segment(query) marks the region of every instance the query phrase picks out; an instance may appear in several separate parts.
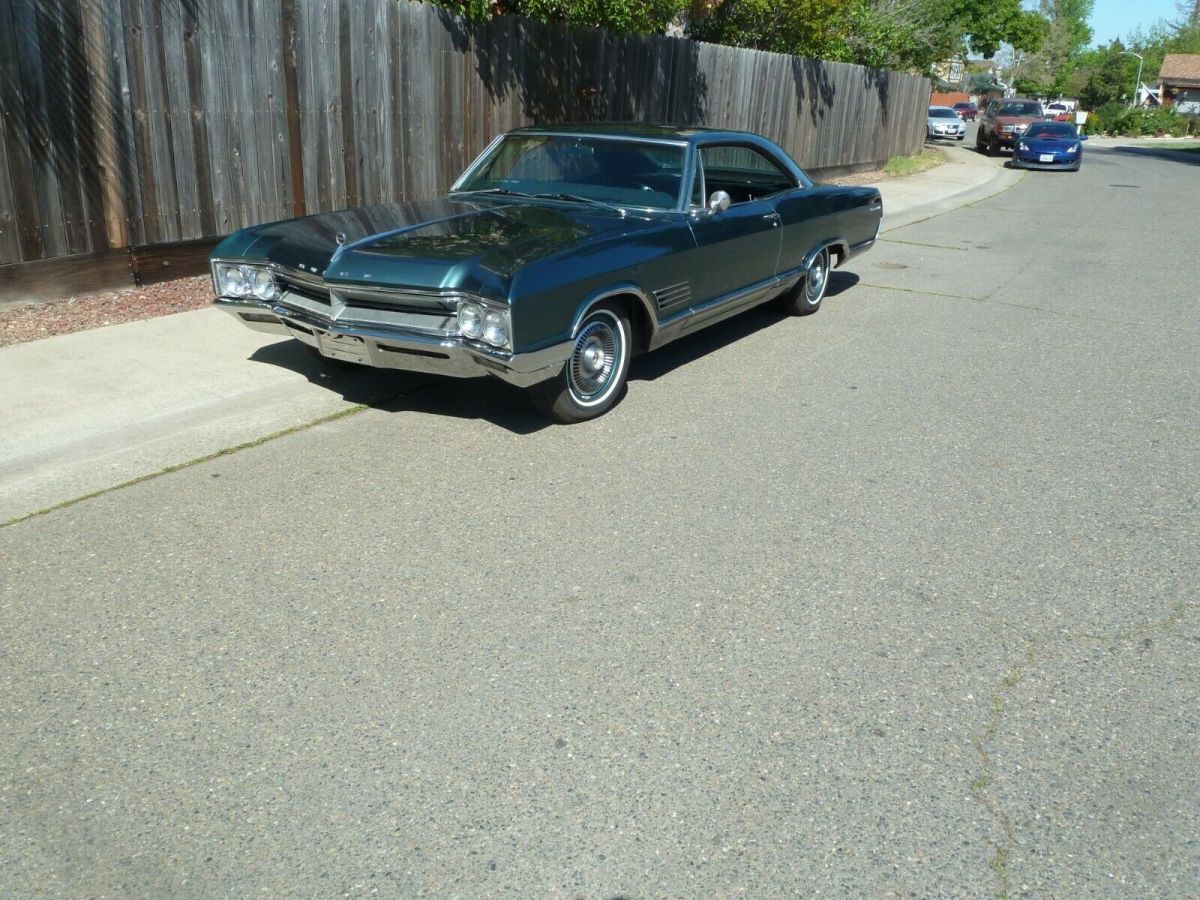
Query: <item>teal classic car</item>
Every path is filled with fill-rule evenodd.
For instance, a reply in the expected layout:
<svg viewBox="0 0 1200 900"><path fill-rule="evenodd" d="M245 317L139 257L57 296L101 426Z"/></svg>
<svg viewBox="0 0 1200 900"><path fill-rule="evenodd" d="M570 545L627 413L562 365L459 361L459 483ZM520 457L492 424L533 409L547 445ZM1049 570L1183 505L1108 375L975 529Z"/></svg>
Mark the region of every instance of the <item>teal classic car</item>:
<svg viewBox="0 0 1200 900"><path fill-rule="evenodd" d="M222 241L211 257L216 304L253 329L294 337L331 360L459 377L490 375L527 389L537 406L558 422L576 422L604 414L620 397L632 357L776 297L794 315L816 312L827 290L830 269L870 247L877 237L883 204L876 188L816 185L776 144L754 134L696 128L599 124L515 130L494 140L442 198L321 214L242 230Z"/></svg>

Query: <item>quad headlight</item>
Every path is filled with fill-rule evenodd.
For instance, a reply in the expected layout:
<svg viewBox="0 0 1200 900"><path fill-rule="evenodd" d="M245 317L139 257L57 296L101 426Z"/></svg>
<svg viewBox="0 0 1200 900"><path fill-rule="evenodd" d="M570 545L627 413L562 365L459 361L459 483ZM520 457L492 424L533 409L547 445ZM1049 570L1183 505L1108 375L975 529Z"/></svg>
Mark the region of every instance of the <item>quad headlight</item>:
<svg viewBox="0 0 1200 900"><path fill-rule="evenodd" d="M464 300L459 303L457 314L459 332L465 338L472 340L480 340L497 348L512 349L511 315L509 308L488 305L472 300Z"/></svg>
<svg viewBox="0 0 1200 900"><path fill-rule="evenodd" d="M267 267L261 266L225 263L218 262L214 266L214 286L218 297L251 298L272 302L280 298L280 291L272 273Z"/></svg>

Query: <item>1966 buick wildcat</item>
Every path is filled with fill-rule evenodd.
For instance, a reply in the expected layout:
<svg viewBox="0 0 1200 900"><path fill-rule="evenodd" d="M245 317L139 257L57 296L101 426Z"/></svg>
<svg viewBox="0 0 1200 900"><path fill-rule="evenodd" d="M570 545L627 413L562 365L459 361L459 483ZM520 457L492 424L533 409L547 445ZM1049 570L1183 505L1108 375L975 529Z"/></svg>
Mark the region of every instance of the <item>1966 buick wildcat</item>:
<svg viewBox="0 0 1200 900"><path fill-rule="evenodd" d="M883 204L875 188L817 186L778 146L752 133L610 124L521 129L498 137L455 183L445 198L329 213L244 229L223 240L211 257L216 304L253 329L293 336L331 360L462 377L490 374L526 389L542 411L559 422L575 422L601 415L619 398L631 357L777 296L795 315L815 312L825 295L830 269L871 246L877 237Z"/></svg>

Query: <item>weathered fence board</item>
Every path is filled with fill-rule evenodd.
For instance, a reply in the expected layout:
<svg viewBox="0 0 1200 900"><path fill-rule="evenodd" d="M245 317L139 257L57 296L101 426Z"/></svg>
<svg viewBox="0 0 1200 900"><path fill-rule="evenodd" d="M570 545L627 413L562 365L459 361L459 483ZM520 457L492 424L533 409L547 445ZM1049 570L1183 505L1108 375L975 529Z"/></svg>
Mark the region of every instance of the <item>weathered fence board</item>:
<svg viewBox="0 0 1200 900"><path fill-rule="evenodd" d="M28 261L135 247L137 260L167 260L168 271L183 257L169 248L157 257L147 247L214 238L251 223L358 205L399 201L439 193L497 133L534 122L625 120L747 129L771 136L812 172L870 166L920 147L930 83L919 77L658 36L640 37L504 17L483 25L469 24L432 5L392 0L7 0L0 4L0 267Z"/></svg>

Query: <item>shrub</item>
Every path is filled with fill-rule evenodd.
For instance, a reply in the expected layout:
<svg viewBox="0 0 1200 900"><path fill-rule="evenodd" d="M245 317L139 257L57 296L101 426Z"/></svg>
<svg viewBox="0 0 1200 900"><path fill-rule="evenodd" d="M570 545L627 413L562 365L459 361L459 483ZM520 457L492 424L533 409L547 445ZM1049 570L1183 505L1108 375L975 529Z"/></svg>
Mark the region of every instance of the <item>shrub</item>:
<svg viewBox="0 0 1200 900"><path fill-rule="evenodd" d="M1180 115L1170 108L1150 109L1122 109L1114 114L1103 115L1104 107L1100 111L1103 130L1110 134L1128 136L1140 136L1164 134L1175 136L1185 136L1188 132L1190 123L1188 118Z"/></svg>

